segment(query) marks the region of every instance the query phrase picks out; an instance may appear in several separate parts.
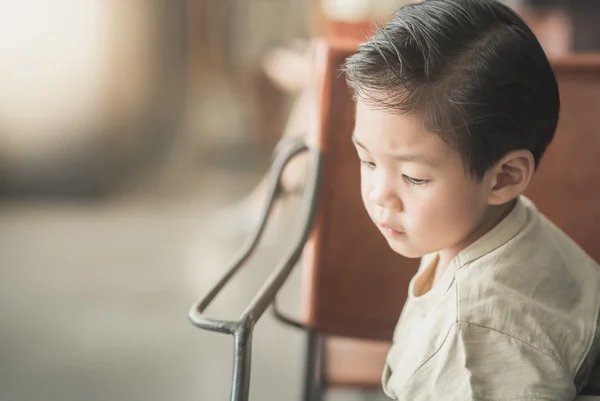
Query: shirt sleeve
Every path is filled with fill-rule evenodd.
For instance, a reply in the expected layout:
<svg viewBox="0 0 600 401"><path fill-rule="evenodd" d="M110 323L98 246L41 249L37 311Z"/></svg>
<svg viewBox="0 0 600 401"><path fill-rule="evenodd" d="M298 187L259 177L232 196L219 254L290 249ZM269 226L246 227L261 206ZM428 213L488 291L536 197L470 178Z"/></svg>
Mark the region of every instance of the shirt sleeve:
<svg viewBox="0 0 600 401"><path fill-rule="evenodd" d="M559 362L531 345L496 330L464 322L458 322L453 325L440 349L413 373L399 371L398 374L410 374L409 380L391 377L386 393L399 400L423 401L430 400L461 401L510 401L525 400L572 401L576 395L573 377Z"/></svg>

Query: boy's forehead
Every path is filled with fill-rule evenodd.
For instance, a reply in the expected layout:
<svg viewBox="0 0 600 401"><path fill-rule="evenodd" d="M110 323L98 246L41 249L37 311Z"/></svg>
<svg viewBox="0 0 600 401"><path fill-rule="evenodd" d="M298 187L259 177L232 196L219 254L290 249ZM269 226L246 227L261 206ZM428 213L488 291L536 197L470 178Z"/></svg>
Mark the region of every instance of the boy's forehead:
<svg viewBox="0 0 600 401"><path fill-rule="evenodd" d="M401 150L409 148L426 148L436 145L438 138L426 129L420 117L416 114L395 114L366 104L362 102L357 102L356 121L354 133L354 138L366 147L370 146L376 148L386 149L392 151L396 149Z"/></svg>
<svg viewBox="0 0 600 401"><path fill-rule="evenodd" d="M357 101L357 109L355 129L353 135L353 139L357 146L364 149L374 156L390 157L399 161L415 161L431 167L444 168L454 165L463 167L460 155L438 136L431 132L424 126L422 118L417 114L394 114Z"/></svg>

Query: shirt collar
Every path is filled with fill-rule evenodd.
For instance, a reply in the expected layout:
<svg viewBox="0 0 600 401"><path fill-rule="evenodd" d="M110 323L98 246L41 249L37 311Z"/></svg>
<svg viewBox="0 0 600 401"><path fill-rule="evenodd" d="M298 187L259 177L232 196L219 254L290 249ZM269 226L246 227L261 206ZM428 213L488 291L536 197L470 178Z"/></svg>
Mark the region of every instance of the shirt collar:
<svg viewBox="0 0 600 401"><path fill-rule="evenodd" d="M459 253L455 258L458 269L459 268L491 252L506 243L517 235L527 223L529 215L527 210L535 207L531 201L522 195L517 198L514 206L507 216L492 229Z"/></svg>

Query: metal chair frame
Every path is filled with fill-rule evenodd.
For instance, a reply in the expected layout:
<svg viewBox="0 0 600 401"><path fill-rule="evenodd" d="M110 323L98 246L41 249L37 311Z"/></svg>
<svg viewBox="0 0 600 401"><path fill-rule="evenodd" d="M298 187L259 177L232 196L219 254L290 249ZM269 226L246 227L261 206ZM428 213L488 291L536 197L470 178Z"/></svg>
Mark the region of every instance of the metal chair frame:
<svg viewBox="0 0 600 401"><path fill-rule="evenodd" d="M253 328L271 303L298 261L312 229L319 187L322 154L318 149L307 146L304 142L292 138L282 141L278 146L268 178L269 198L262 211L260 222L255 231L218 282L203 296L194 303L189 312L189 319L195 326L205 330L232 335L234 339L232 387L229 401L248 401L249 395ZM281 194L281 178L284 168L294 157L305 152L309 154L309 168L301 206L302 228L293 245L286 255L278 264L237 320L222 320L206 315L205 310L233 277L246 263L259 244L271 216L271 210ZM309 344L316 340L313 334L309 334Z"/></svg>

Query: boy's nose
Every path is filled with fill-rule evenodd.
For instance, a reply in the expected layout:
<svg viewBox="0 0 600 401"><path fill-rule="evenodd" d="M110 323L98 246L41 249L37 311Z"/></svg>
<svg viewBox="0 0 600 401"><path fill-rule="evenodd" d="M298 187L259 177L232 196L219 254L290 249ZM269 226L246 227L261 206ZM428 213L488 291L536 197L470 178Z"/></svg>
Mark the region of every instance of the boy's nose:
<svg viewBox="0 0 600 401"><path fill-rule="evenodd" d="M376 205L384 209L387 209L393 212L400 212L402 209L402 203L394 186L389 180L385 180L375 184L369 194L369 200Z"/></svg>

